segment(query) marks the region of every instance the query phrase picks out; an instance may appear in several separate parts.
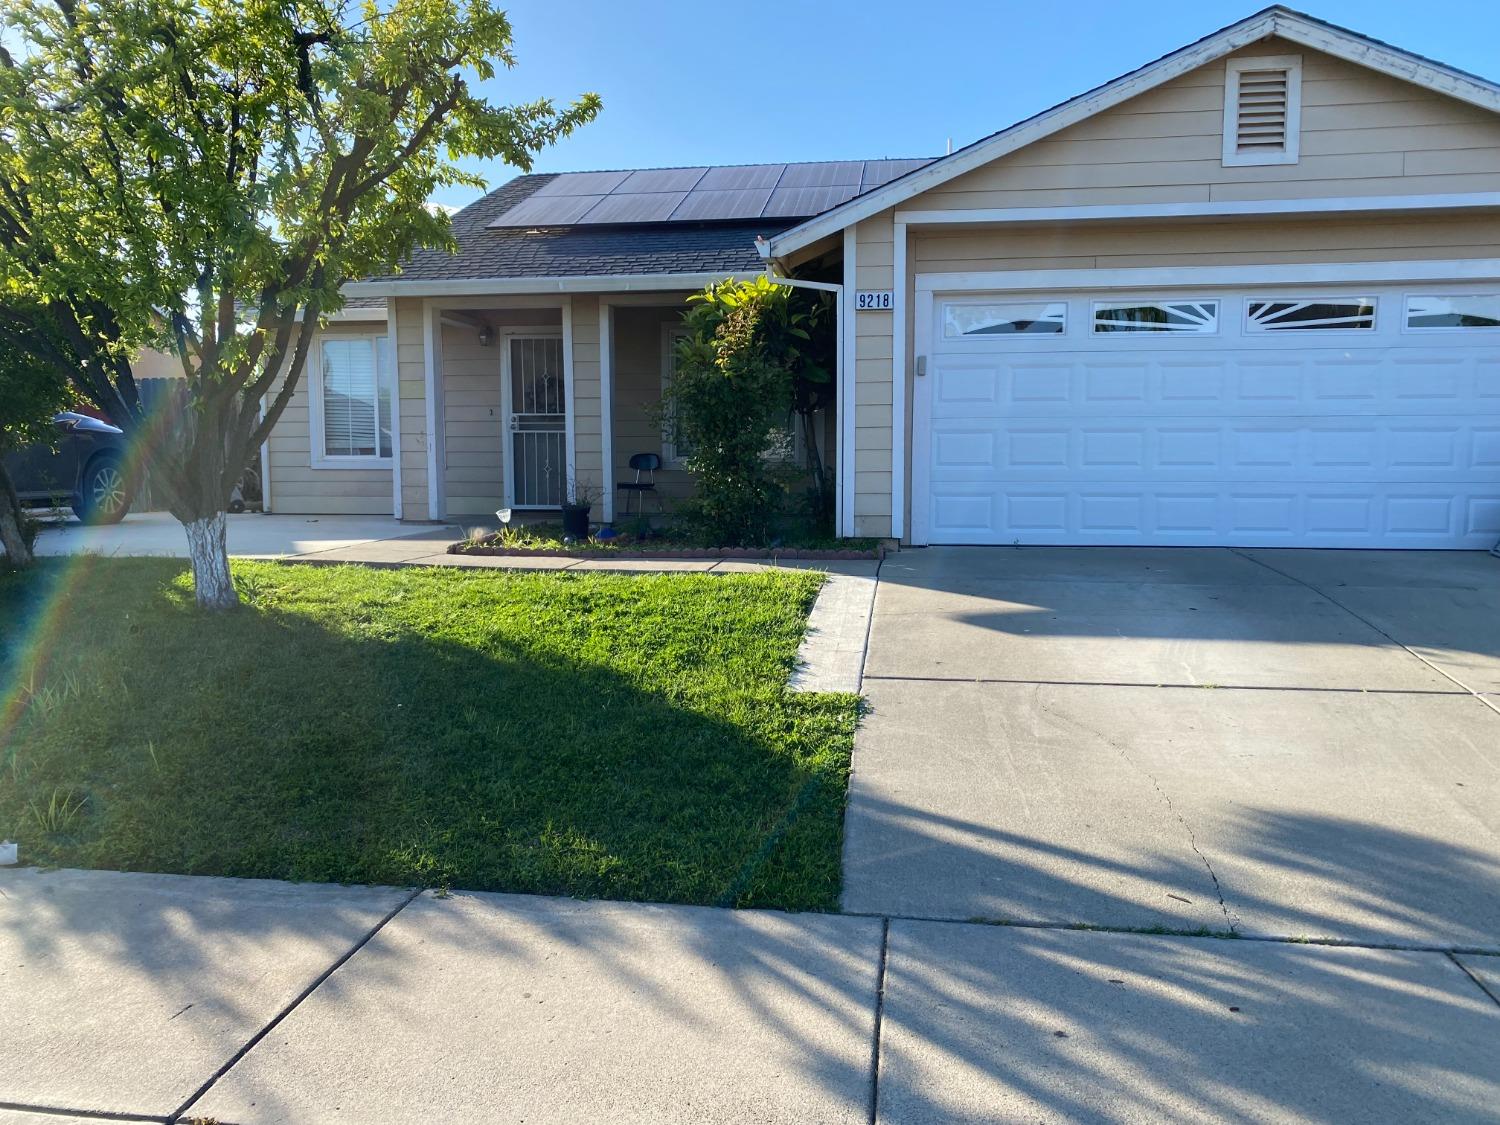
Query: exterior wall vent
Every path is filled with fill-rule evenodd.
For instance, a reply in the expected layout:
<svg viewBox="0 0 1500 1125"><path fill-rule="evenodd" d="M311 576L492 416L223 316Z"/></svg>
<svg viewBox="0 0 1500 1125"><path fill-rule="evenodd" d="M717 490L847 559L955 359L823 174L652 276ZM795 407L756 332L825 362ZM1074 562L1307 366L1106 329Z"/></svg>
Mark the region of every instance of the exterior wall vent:
<svg viewBox="0 0 1500 1125"><path fill-rule="evenodd" d="M1232 59L1226 64L1223 165L1228 166L1291 164L1298 162L1301 98L1301 60L1299 56L1276 56Z"/></svg>

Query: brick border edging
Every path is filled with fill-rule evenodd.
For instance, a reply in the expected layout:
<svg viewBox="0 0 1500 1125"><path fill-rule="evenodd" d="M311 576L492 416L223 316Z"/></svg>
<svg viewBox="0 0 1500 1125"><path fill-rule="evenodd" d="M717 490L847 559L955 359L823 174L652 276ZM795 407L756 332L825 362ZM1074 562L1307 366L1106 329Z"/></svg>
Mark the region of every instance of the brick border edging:
<svg viewBox="0 0 1500 1125"><path fill-rule="evenodd" d="M446 554L461 556L566 558L597 561L624 560L692 560L715 559L768 560L781 559L839 561L880 561L884 556L884 547L878 547L872 550L834 550L747 548L693 548L580 552L560 549L537 549L487 546L466 548L455 542L447 547Z"/></svg>

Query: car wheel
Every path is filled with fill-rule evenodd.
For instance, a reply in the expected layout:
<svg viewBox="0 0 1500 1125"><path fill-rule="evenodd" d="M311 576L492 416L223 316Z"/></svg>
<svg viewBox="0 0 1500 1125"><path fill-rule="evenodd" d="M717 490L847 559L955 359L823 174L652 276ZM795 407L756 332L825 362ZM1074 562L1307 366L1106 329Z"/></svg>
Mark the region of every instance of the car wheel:
<svg viewBox="0 0 1500 1125"><path fill-rule="evenodd" d="M79 502L74 505L74 512L81 521L99 524L118 523L127 513L130 506L130 499L123 467L119 461L109 457L97 459L88 466L81 482Z"/></svg>

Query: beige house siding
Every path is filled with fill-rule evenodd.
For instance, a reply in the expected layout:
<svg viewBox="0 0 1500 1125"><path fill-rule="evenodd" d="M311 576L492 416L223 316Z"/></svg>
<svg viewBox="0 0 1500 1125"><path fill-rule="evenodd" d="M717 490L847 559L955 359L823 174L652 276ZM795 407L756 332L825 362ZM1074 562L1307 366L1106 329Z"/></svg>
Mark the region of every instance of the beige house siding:
<svg viewBox="0 0 1500 1125"><path fill-rule="evenodd" d="M328 324L312 342L308 359L309 371L305 371L269 440L271 511L289 514L391 514L393 507L392 473L389 468L327 469L313 467L308 400L310 369L316 362L320 338L339 336L385 334L385 325L378 323ZM283 385L279 379L273 394Z"/></svg>
<svg viewBox="0 0 1500 1125"><path fill-rule="evenodd" d="M1313 219L1182 221L1073 224L1015 224L1003 229L955 231L947 228L913 228L909 253L915 273L982 272L1045 269L1075 269L1439 259L1500 256L1500 217L1403 217L1396 219L1332 219L1323 216Z"/></svg>
<svg viewBox="0 0 1500 1125"><path fill-rule="evenodd" d="M1484 110L1285 41L1271 39L1240 50L1228 58L1291 54L1302 57L1301 159L1295 164L1225 168L1221 163L1225 60L1217 61L902 203L900 209L949 209L1457 193L1495 190L1500 172L1500 118Z"/></svg>

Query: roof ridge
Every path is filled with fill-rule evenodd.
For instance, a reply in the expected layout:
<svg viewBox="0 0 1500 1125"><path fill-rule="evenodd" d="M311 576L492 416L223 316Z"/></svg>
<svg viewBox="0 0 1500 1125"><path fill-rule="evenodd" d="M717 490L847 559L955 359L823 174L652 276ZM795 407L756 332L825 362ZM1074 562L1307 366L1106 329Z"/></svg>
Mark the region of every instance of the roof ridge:
<svg viewBox="0 0 1500 1125"><path fill-rule="evenodd" d="M755 161L727 164L713 163L627 168L599 168L577 169L555 172L520 173L515 179L544 175L553 176L665 171L685 171L699 168L708 169L722 169L785 166L796 167L848 163L869 163L873 162L919 160L932 161L940 158L935 156L882 156L806 161Z"/></svg>

